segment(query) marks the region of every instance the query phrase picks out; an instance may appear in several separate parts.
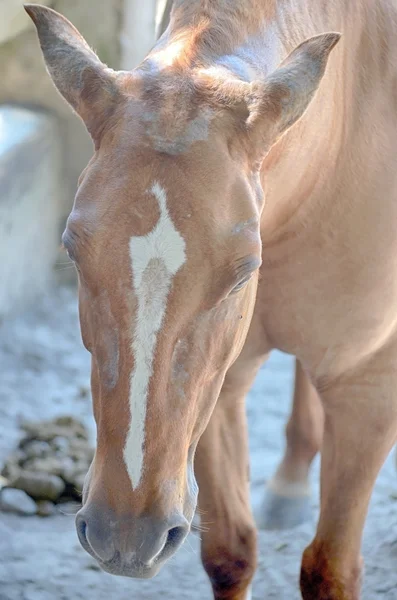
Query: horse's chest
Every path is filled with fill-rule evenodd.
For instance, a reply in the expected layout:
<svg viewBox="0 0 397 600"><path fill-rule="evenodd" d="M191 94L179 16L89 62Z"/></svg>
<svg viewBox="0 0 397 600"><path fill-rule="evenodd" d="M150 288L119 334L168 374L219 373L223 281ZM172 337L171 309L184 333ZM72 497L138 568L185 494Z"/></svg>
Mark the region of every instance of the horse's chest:
<svg viewBox="0 0 397 600"><path fill-rule="evenodd" d="M339 372L377 349L393 332L397 325L397 259L383 255L383 264L375 259L360 258L360 253L354 252L347 256L342 252L335 252L312 243L288 252L263 252L263 262L256 306L268 339L273 347L297 356L314 373L332 371Z"/></svg>

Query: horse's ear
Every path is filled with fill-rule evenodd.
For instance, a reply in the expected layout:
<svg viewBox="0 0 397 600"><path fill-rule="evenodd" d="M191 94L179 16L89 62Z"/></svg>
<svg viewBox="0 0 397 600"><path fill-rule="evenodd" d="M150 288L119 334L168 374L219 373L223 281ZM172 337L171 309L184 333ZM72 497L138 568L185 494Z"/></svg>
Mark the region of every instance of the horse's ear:
<svg viewBox="0 0 397 600"><path fill-rule="evenodd" d="M234 79L220 80L205 72L200 74L197 85L216 106L222 106L232 112L235 118L248 134L249 147L256 162L261 161L271 147L283 133L289 129L304 113L312 100L324 74L330 52L340 39L340 33L325 33L311 38L300 44L267 78L249 83Z"/></svg>
<svg viewBox="0 0 397 600"><path fill-rule="evenodd" d="M246 97L248 113L247 125L249 131L265 151L304 114L314 96L324 74L330 53L341 37L339 33L325 33L308 39L299 45L264 82L253 82L246 91Z"/></svg>
<svg viewBox="0 0 397 600"><path fill-rule="evenodd" d="M32 4L25 4L24 8L35 24L47 69L57 89L82 119L91 135L96 145L98 145L104 125L115 108L118 91L116 84L116 74L102 63L73 25L64 17L52 9L43 6Z"/></svg>

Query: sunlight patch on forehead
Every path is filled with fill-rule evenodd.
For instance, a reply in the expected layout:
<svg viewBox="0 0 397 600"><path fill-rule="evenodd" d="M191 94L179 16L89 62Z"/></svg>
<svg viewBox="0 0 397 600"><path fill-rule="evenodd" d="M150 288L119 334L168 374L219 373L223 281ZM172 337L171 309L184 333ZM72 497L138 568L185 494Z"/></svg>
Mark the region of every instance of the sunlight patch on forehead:
<svg viewBox="0 0 397 600"><path fill-rule="evenodd" d="M167 300L174 276L186 261L185 241L174 225L167 208L167 199L165 190L156 182L151 188L151 192L157 199L160 210L160 218L153 230L145 236L135 236L130 239L129 247L133 288L138 304L132 339L132 350L134 358L134 368L131 374L129 399L130 413L130 423L124 450L124 459L133 489L137 488L140 482L144 464L145 425L149 384L152 374L157 335L161 328L166 311Z"/></svg>

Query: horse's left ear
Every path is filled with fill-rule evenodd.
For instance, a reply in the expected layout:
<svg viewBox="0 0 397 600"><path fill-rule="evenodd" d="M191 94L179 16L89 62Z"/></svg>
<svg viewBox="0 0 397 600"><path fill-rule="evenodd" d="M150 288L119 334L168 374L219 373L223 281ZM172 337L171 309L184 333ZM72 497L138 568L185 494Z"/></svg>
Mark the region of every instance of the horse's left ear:
<svg viewBox="0 0 397 600"><path fill-rule="evenodd" d="M248 131L265 152L269 149L271 145L303 115L312 100L324 74L330 52L342 36L338 33L324 33L308 39L299 45L264 82L256 81L248 85L245 94L248 117L246 121Z"/></svg>
<svg viewBox="0 0 397 600"><path fill-rule="evenodd" d="M102 63L77 30L67 19L52 9L43 6L32 4L25 4L24 8L35 24L47 69L57 89L83 120L96 145L99 143L103 128L114 109L119 90L116 85L116 74Z"/></svg>
<svg viewBox="0 0 397 600"><path fill-rule="evenodd" d="M230 111L239 126L238 131L245 130L248 135L248 147L255 162L259 164L271 147L283 133L289 129L304 113L312 100L324 74L330 52L342 36L338 33L324 33L311 38L302 43L264 80L256 80L250 83L235 79L219 79L205 71L201 72L196 84L198 89L202 91L212 104Z"/></svg>

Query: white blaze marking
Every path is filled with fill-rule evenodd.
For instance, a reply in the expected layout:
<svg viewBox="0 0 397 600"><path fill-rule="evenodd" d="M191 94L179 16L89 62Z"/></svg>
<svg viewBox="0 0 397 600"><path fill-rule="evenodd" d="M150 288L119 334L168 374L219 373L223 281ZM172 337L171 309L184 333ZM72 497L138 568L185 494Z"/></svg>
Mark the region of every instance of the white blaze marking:
<svg viewBox="0 0 397 600"><path fill-rule="evenodd" d="M247 593L246 600L252 600L252 586L250 586L247 591Z"/></svg>
<svg viewBox="0 0 397 600"><path fill-rule="evenodd" d="M159 202L160 217L154 229L148 235L131 238L129 245L133 287L138 303L135 330L132 341L132 350L134 358L134 368L130 377L130 392L129 396L130 416L130 424L124 451L124 459L133 488L138 487L143 469L143 450L145 439L145 424L149 383L151 378L157 335L161 327L166 310L168 296L174 276L186 260L184 240L173 224L166 205L166 191L156 182L150 190Z"/></svg>

